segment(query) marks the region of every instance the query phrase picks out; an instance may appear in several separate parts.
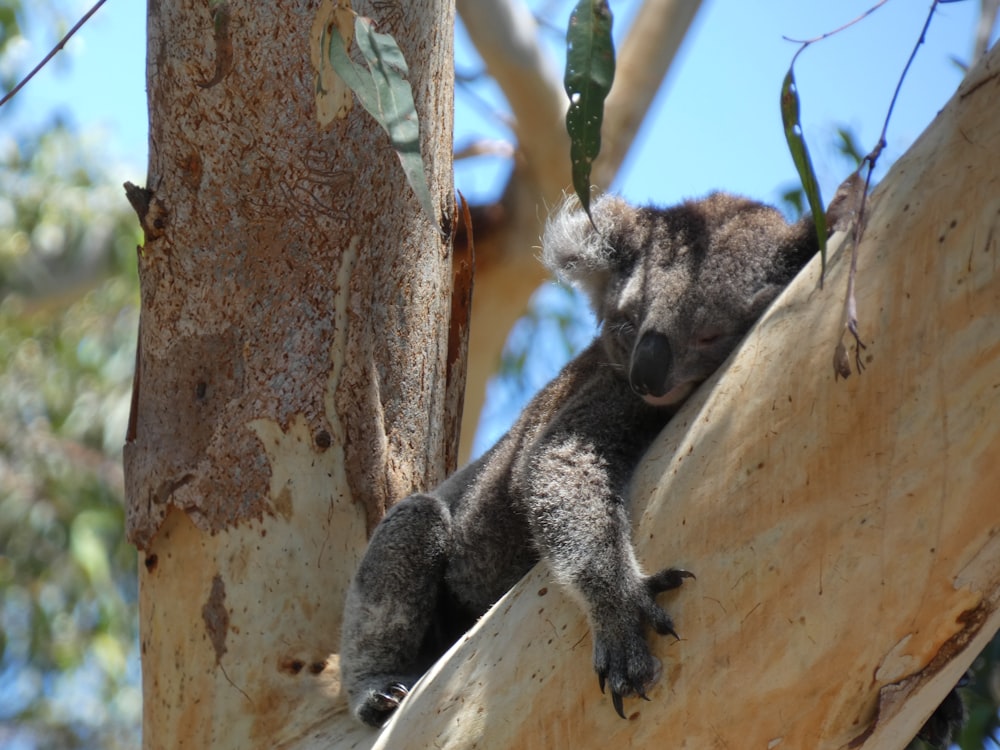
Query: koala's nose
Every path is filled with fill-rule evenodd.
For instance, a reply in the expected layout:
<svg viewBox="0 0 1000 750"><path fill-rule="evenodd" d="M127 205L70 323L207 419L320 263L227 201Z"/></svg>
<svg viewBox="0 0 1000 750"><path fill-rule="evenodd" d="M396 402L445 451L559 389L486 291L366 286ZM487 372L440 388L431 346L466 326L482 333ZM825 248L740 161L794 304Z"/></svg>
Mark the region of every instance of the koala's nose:
<svg viewBox="0 0 1000 750"><path fill-rule="evenodd" d="M667 376L671 369L672 355L669 341L665 335L654 331L646 331L633 349L629 377L630 386L638 395L658 397L667 393Z"/></svg>

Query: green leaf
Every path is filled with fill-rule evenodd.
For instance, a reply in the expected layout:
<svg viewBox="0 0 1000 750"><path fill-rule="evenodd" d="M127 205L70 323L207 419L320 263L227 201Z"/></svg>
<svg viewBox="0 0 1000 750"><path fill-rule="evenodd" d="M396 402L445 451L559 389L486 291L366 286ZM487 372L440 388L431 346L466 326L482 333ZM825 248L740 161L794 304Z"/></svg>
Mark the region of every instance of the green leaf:
<svg viewBox="0 0 1000 750"><path fill-rule="evenodd" d="M400 161L407 179L429 221L440 230L434 203L431 196L420 151L419 124L411 88L406 78L408 71L404 56L392 36L375 32L369 19L357 16L355 20L355 38L365 65L359 65L350 58L340 33L336 31L330 35L329 54L331 65L347 86L353 91L364 108L387 133Z"/></svg>
<svg viewBox="0 0 1000 750"><path fill-rule="evenodd" d="M580 0L571 14L567 31L567 55L564 85L570 101L566 117L567 131L571 140L571 157L573 185L584 209L590 214L590 178L592 165L600 151L604 103L613 82L615 69L615 51L611 34L613 18L607 0Z"/></svg>
<svg viewBox="0 0 1000 750"><path fill-rule="evenodd" d="M826 245L827 229L823 203L820 190L802 132L800 121L800 106L792 67L790 67L781 87L780 104L785 136L814 220L821 259L821 281L825 277L826 261Z"/></svg>
<svg viewBox="0 0 1000 750"><path fill-rule="evenodd" d="M364 108L378 120L378 102L373 81L367 68L356 64L349 56L343 39L336 28L329 38L329 56L331 64L336 72L344 82L358 98Z"/></svg>

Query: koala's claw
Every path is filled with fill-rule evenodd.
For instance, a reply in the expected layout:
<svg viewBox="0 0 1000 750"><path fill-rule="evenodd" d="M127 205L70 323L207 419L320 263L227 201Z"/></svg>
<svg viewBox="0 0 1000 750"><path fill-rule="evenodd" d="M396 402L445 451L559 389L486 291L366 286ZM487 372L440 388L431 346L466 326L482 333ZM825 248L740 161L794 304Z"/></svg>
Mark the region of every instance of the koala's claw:
<svg viewBox="0 0 1000 750"><path fill-rule="evenodd" d="M402 701L408 694L409 690L404 684L396 682L388 686L382 691L375 691L372 696L379 701L386 710L393 710L399 706Z"/></svg>
<svg viewBox="0 0 1000 750"><path fill-rule="evenodd" d="M650 596L651 607L647 612L647 616L654 630L661 635L669 635L676 639L680 640L672 621L654 601L657 594L680 587L686 578L695 578L694 574L688 571L680 569L666 569L646 578L645 583Z"/></svg>
<svg viewBox="0 0 1000 750"><path fill-rule="evenodd" d="M620 693L612 692L612 701L614 708L617 713L622 719L626 719L623 709L623 697Z"/></svg>
<svg viewBox="0 0 1000 750"><path fill-rule="evenodd" d="M358 708L358 717L367 724L376 727L381 727L396 710L409 693L409 688L402 683L397 682L387 685L383 690L372 690L369 694L367 700Z"/></svg>
<svg viewBox="0 0 1000 750"><path fill-rule="evenodd" d="M627 718L624 713L623 704L623 699L626 694L633 694L647 701L651 701L645 692L645 688L634 688L626 692L619 692L612 689L611 693L612 703L615 711L623 719ZM602 693L604 693L604 686L605 678L599 675L599 682L601 686Z"/></svg>
<svg viewBox="0 0 1000 750"><path fill-rule="evenodd" d="M660 679L662 671L662 666L659 660L651 656L651 672L646 679L617 676L612 673L612 669L604 667L598 670L598 681L602 694L604 694L606 685L610 682L610 693L614 709L621 718L627 718L624 712L623 703L624 696L633 695L649 701L646 690Z"/></svg>
<svg viewBox="0 0 1000 750"><path fill-rule="evenodd" d="M658 628L657 631L660 635L668 635L672 636L676 640L680 640L680 637L670 621L666 625L662 626L661 625L662 629Z"/></svg>
<svg viewBox="0 0 1000 750"><path fill-rule="evenodd" d="M695 575L688 570L668 568L648 577L646 582L649 589L653 595L678 588L683 584L684 579L689 578L695 579Z"/></svg>
<svg viewBox="0 0 1000 750"><path fill-rule="evenodd" d="M654 600L658 593L680 587L686 578L694 578L693 573L678 569L665 569L644 579L645 592L642 588L637 590L637 599L633 601L638 622L621 621L606 628L595 640L595 667L601 692L609 685L613 708L624 719L623 697L633 695L649 701L646 691L660 679L663 665L651 654L642 631L642 623L650 624L655 632L680 640L671 619ZM628 612L631 607L627 606L623 609Z"/></svg>

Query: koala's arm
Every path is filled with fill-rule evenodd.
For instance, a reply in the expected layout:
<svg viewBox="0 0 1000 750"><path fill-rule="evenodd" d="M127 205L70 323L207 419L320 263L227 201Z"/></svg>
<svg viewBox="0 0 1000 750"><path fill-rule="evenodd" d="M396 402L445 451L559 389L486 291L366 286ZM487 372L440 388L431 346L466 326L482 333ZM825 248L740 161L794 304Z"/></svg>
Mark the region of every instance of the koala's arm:
<svg viewBox="0 0 1000 750"><path fill-rule="evenodd" d="M639 568L631 541L631 525L625 498L626 485L640 456L667 418L664 413L646 406L627 390L627 385L610 374L591 379L580 392L575 393L521 459L514 476L526 504L533 541L561 583L569 587L583 602L592 626L594 642L594 664L602 690L609 684L615 709L623 716L622 695L641 695L659 676L659 662L650 654L644 633L648 625L661 634L674 634L672 621L654 600L658 592L677 587L689 573L669 569L648 577Z"/></svg>

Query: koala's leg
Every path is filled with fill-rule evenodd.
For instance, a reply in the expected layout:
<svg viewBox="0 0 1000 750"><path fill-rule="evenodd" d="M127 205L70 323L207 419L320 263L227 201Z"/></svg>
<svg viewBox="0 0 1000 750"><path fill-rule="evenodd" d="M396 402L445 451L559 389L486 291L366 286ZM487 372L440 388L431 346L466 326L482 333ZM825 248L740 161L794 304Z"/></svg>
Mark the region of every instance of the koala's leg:
<svg viewBox="0 0 1000 750"><path fill-rule="evenodd" d="M641 573L630 539L631 525L625 501L612 489L617 485L603 468L607 463L597 456L581 455L578 449L564 457L555 449L536 466L535 476L545 479L533 483L533 537L558 578L583 600L591 623L594 642L594 665L602 691L609 684L614 708L624 718L622 696L634 694L645 698L645 690L659 678L661 666L647 645L645 630L648 625L659 634L675 635L672 621L655 600L658 593L678 587L691 573L668 568L651 576ZM559 471L572 466L572 471Z"/></svg>
<svg viewBox="0 0 1000 750"><path fill-rule="evenodd" d="M374 726L382 725L428 666L426 655L422 653L428 630L435 613L451 536L451 516L444 503L430 495L412 495L394 506L376 528L361 564L348 590L341 639L341 676L352 713L360 720Z"/></svg>

